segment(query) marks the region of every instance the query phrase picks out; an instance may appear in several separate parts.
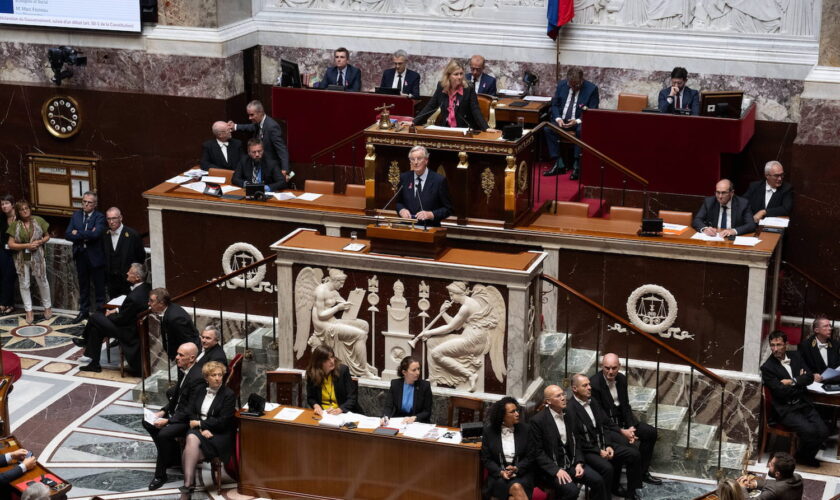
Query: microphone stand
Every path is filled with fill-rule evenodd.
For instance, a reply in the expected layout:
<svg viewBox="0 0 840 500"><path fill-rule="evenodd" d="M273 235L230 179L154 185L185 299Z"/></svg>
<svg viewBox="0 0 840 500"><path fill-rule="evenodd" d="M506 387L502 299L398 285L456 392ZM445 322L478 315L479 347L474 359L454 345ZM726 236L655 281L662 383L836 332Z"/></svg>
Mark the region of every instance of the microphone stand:
<svg viewBox="0 0 840 500"><path fill-rule="evenodd" d="M399 187L390 200L383 206L382 211L385 211L387 208L395 199L399 194L403 188L405 184L400 183ZM381 219L377 218L377 228L380 224L380 220Z"/></svg>

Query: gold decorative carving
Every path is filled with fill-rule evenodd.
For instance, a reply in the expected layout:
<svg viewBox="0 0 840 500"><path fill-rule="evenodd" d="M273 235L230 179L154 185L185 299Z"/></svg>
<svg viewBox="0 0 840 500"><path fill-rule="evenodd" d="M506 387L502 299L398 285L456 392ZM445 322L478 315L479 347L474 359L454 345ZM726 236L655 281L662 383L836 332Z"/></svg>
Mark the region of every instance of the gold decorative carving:
<svg viewBox="0 0 840 500"><path fill-rule="evenodd" d="M392 160L388 172L388 181L391 185L393 190L396 190L399 184L400 180L400 170L399 165L397 160Z"/></svg>
<svg viewBox="0 0 840 500"><path fill-rule="evenodd" d="M462 151L458 153L459 161L458 165L457 166L458 169L467 169L469 168L468 157L467 153L463 151Z"/></svg>
<svg viewBox="0 0 840 500"><path fill-rule="evenodd" d="M517 191L519 195L525 192L527 188L528 174L528 167L527 162L523 160L524 161L520 162L519 169L517 177Z"/></svg>
<svg viewBox="0 0 840 500"><path fill-rule="evenodd" d="M490 168L488 167L481 173L481 187L487 198L486 202L489 204L490 198L495 187L495 178Z"/></svg>
<svg viewBox="0 0 840 500"><path fill-rule="evenodd" d="M496 119L496 108L498 104L498 98L493 98L490 104L488 126L495 129L497 124Z"/></svg>
<svg viewBox="0 0 840 500"><path fill-rule="evenodd" d="M506 215L508 215L508 220L511 220L515 212L515 197L516 181L515 177L516 173L515 156L508 156L505 158L506 162L506 166L504 172L504 202Z"/></svg>
<svg viewBox="0 0 840 500"><path fill-rule="evenodd" d="M376 173L376 155L375 146L369 142L365 145L366 153L364 160L365 178L365 191L366 201L365 206L367 214L372 214L376 207L375 195Z"/></svg>

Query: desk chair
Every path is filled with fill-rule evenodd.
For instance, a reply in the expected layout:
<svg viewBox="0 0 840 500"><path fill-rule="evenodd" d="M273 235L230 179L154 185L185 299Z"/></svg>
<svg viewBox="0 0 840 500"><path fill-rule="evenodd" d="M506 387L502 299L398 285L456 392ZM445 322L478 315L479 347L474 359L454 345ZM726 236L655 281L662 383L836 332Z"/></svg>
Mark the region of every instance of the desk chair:
<svg viewBox="0 0 840 500"><path fill-rule="evenodd" d="M692 213L688 212L673 211L663 210L658 211L658 216L663 219L663 222L675 224L684 225L691 227L692 221Z"/></svg>
<svg viewBox="0 0 840 500"><path fill-rule="evenodd" d="M771 416L772 408L772 394L768 387L762 386L762 420L761 424L762 432L760 451L758 456L762 458L770 435L789 438L790 444L789 454L794 455L797 448L798 438L794 432L780 423L772 422Z"/></svg>
<svg viewBox="0 0 840 500"><path fill-rule="evenodd" d="M474 422L477 413L478 417L478 422L484 422L484 403L481 399L467 397L451 396L449 399L447 425L450 427L456 427L456 421L454 417L457 417L457 425L466 422Z"/></svg>
<svg viewBox="0 0 840 500"><path fill-rule="evenodd" d="M303 407L303 393L302 376L299 372L283 371L279 370L266 372L266 401L299 407ZM276 396L272 399L272 387Z"/></svg>
<svg viewBox="0 0 840 500"><path fill-rule="evenodd" d="M648 96L642 94L620 93L618 99L617 110L622 111L632 111L639 112L648 107Z"/></svg>
<svg viewBox="0 0 840 500"><path fill-rule="evenodd" d="M477 93L477 99L482 115L490 128L496 128L495 105L497 102L496 98L490 95Z"/></svg>
<svg viewBox="0 0 840 500"><path fill-rule="evenodd" d="M642 217L642 208L615 206L610 208L610 220L621 220L641 223Z"/></svg>
<svg viewBox="0 0 840 500"><path fill-rule="evenodd" d="M346 196L365 197L366 193L365 190L365 186L360 184L346 184L345 194Z"/></svg>
<svg viewBox="0 0 840 500"><path fill-rule="evenodd" d="M580 217L588 217L589 207L588 203L578 202L573 202L555 201L555 215L562 215Z"/></svg>
<svg viewBox="0 0 840 500"><path fill-rule="evenodd" d="M217 168L210 168L208 171L208 176L216 176L225 178L224 184L231 184L233 172L232 170Z"/></svg>
<svg viewBox="0 0 840 500"><path fill-rule="evenodd" d="M334 194L334 181L305 180L304 191L311 193L326 194Z"/></svg>

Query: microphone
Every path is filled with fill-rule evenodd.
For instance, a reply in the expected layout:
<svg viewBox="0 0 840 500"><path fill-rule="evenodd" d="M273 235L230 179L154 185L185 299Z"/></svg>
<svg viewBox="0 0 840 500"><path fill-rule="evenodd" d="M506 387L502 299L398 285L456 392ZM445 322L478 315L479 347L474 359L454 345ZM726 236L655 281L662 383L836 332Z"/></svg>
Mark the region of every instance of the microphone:
<svg viewBox="0 0 840 500"><path fill-rule="evenodd" d="M422 204L421 193L417 192L417 199L420 206L420 211L425 211ZM423 230L427 232L427 220L425 219L421 222L423 222ZM428 181L428 176L427 178L427 183ZM416 190L416 186L415 184L415 188ZM416 213L415 216L416 218Z"/></svg>
<svg viewBox="0 0 840 500"><path fill-rule="evenodd" d="M403 189L404 185L403 183L400 183L399 187L392 197L385 205L382 209L384 211L395 199L401 191Z"/></svg>

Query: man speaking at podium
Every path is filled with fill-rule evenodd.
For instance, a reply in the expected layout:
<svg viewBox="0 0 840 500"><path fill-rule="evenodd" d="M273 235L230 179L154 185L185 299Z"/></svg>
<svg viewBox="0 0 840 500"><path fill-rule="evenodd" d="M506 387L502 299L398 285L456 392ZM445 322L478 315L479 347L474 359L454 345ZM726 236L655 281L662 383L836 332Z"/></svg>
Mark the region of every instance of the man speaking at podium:
<svg viewBox="0 0 840 500"><path fill-rule="evenodd" d="M432 171L427 168L429 153L424 146L414 146L408 154L411 171L401 174L399 188L400 192L397 204L397 211L400 217L408 219L415 218L425 226L439 227L442 220L446 219L452 213L452 207L447 185L446 178Z"/></svg>

